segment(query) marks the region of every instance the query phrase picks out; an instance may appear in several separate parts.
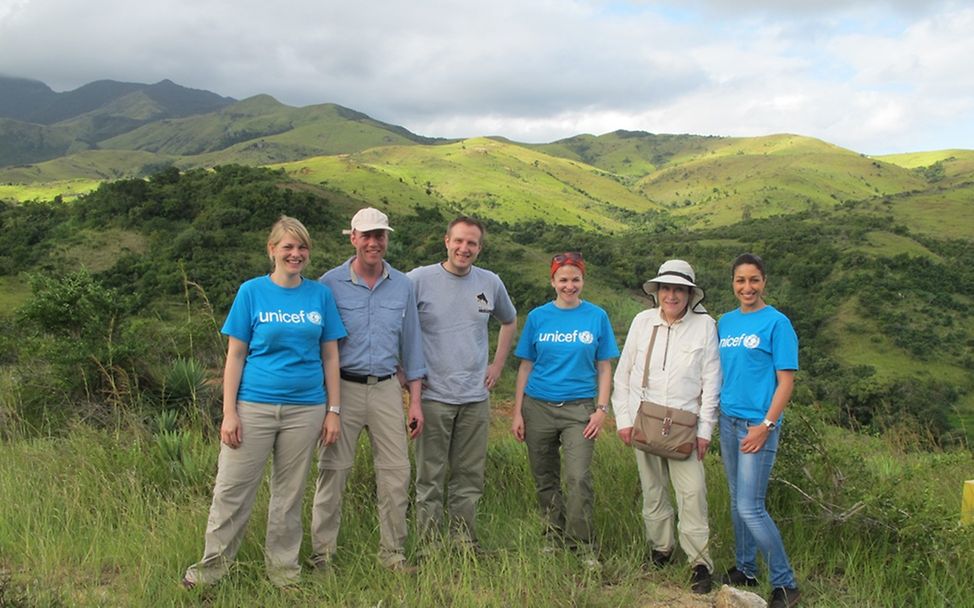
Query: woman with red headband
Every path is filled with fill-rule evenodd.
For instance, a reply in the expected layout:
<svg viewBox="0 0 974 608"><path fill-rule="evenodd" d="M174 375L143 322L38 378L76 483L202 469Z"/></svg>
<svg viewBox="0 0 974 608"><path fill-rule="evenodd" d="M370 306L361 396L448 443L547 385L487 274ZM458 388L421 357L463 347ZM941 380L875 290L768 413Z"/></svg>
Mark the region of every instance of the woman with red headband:
<svg viewBox="0 0 974 608"><path fill-rule="evenodd" d="M607 413L612 381L611 359L620 355L607 313L602 308L580 299L584 284L585 264L580 253L570 252L553 256L550 269L551 283L557 299L530 311L515 353L521 360L516 382L512 432L517 440L525 442L545 524L545 537L557 545L564 545L580 554L589 568L598 568L597 547L594 541L592 519L594 488L590 469L596 440ZM564 453L566 492L562 492L560 449Z"/></svg>

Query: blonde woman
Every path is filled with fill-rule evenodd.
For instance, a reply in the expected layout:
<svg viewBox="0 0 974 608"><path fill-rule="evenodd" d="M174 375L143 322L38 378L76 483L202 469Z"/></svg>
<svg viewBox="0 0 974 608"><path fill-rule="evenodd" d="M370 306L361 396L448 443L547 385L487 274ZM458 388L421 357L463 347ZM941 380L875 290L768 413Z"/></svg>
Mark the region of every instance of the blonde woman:
<svg viewBox="0 0 974 608"><path fill-rule="evenodd" d="M301 502L315 445L319 437L328 445L338 440L340 410L338 340L347 335L329 288L301 275L310 257L311 240L305 227L298 220L283 215L274 225L267 241L267 253L274 266L271 273L247 281L240 286L222 330L229 342L223 382L223 416L218 470L205 538L203 559L188 568L182 582L186 588L212 583L225 575L240 545L267 459L272 458L271 489L264 554L269 577L276 586L295 584L301 571L298 556L302 537Z"/></svg>

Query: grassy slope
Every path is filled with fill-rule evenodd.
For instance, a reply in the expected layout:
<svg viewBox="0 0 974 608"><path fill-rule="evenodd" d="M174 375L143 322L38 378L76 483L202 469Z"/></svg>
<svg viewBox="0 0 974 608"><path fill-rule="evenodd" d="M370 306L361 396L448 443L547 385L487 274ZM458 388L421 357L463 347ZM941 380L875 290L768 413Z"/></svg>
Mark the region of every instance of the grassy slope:
<svg viewBox="0 0 974 608"><path fill-rule="evenodd" d="M691 156L706 153L723 139L710 136L654 134L640 132L617 131L600 136L581 135L548 144L530 146L548 154L584 162L634 181L655 171L669 162L683 160Z"/></svg>
<svg viewBox="0 0 974 608"><path fill-rule="evenodd" d="M100 180L82 179L69 179L30 184L0 183L0 200L16 202L39 200L45 201L54 199L60 195L64 201L74 200L81 195L95 190L101 182Z"/></svg>
<svg viewBox="0 0 974 608"><path fill-rule="evenodd" d="M709 152L682 160L675 159L660 170L642 179L638 186L647 196L674 207L677 214L692 217L697 225L722 225L739 220L747 207L754 218L804 210L815 206L830 207L845 200L854 200L923 188L925 182L907 170L868 159L850 151L813 139L789 134L755 138L732 138L715 140Z"/></svg>
<svg viewBox="0 0 974 608"><path fill-rule="evenodd" d="M311 159L281 165L295 178L315 183L324 183L372 201L379 201L393 209L405 210L417 203L442 202L454 205L465 212L490 216L494 219L512 221L536 218L554 222L619 230L625 226L611 216L611 205L641 212L657 207L652 202L632 192L597 169L574 161L551 157L521 146L487 138L477 138L447 145L376 148L355 154Z"/></svg>
<svg viewBox="0 0 974 608"><path fill-rule="evenodd" d="M895 163L874 160L816 139L788 134L749 138L727 138L684 135L656 135L645 133L619 131L597 137L584 135L536 147L547 153L584 161L614 174L633 186L634 190L688 218L697 226L725 225L739 220L747 207L751 216L756 218L804 210L814 206L829 207L846 200L858 200L922 189L928 186L922 177Z"/></svg>

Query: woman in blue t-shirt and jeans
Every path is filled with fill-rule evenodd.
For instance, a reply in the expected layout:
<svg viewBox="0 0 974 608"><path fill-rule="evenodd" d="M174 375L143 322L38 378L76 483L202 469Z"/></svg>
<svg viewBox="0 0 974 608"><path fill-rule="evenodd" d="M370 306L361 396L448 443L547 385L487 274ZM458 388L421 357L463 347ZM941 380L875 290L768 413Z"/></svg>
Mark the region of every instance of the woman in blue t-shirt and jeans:
<svg viewBox="0 0 974 608"><path fill-rule="evenodd" d="M223 418L220 431L221 443L217 476L205 536L203 559L188 568L181 583L187 588L213 583L225 574L240 545L267 459L272 458L271 488L264 555L269 578L278 587L296 583L300 573L298 556L302 538L301 503L314 448L319 438L328 445L338 440L340 404L338 339L347 335L330 290L319 282L301 277L310 255L311 241L306 229L298 220L283 215L272 228L266 248L274 271L241 284L222 330L229 342L223 382Z"/></svg>
<svg viewBox="0 0 974 608"><path fill-rule="evenodd" d="M741 254L732 265L732 289L740 304L738 308L723 315L718 322L719 349L723 376L721 392L720 435L721 453L729 485L731 513L735 539L735 564L723 577L723 583L756 587L756 555L759 548L766 561L772 589L769 608L783 608L797 605L800 594L779 530L766 510L765 496L779 441L781 417L793 391L795 372L798 368L798 340L789 319L763 300L766 278L763 261L754 254Z"/></svg>
<svg viewBox="0 0 974 608"><path fill-rule="evenodd" d="M594 491L590 468L595 442L607 413L612 381L611 359L620 355L607 313L600 307L580 299L584 283L585 266L581 253L569 252L554 256L550 268L551 283L557 299L530 311L514 354L521 360L516 382L512 432L517 440L525 442L546 528L546 538L580 552L588 567L599 567L592 531ZM566 493L562 493L560 448L564 453Z"/></svg>

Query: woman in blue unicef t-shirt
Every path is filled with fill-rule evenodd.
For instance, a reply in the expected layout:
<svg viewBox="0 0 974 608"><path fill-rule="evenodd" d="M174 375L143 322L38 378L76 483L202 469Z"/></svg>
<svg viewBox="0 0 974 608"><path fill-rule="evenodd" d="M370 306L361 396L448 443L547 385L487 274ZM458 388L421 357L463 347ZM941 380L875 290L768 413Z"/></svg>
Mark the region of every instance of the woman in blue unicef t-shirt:
<svg viewBox="0 0 974 608"><path fill-rule="evenodd" d="M554 256L550 268L551 283L557 299L530 311L514 355L521 359L516 384L512 431L517 440L525 442L549 541L557 545L565 544L580 554L587 567L598 568L597 551L592 532L594 492L590 468L594 450L594 440L599 434L608 409L612 378L611 359L620 355L608 316L602 308L580 299L584 283L585 265L580 253L570 252ZM560 448L563 452L566 493L562 498Z"/></svg>
<svg viewBox="0 0 974 608"><path fill-rule="evenodd" d="M272 272L241 284L222 330L229 342L223 382L223 416L218 470L206 532L203 559L188 568L182 582L188 588L212 583L224 576L240 545L267 459L272 458L271 488L264 555L269 578L275 585L286 586L297 582L301 570L298 557L302 536L301 501L316 441L332 444L338 439L340 404L338 339L347 335L330 290L319 282L301 277L310 257L311 239L305 227L297 220L283 215L272 227L266 248L273 265Z"/></svg>
<svg viewBox="0 0 974 608"><path fill-rule="evenodd" d="M795 372L798 368L798 339L789 319L763 300L766 279L763 261L754 254L743 254L734 261L732 268L732 287L740 307L721 316L718 325L719 350L723 376L720 398L720 437L721 453L729 485L731 513L735 539L735 564L722 578L727 585L757 586L757 550L761 551L767 564L772 592L769 602L771 608L790 607L797 604L800 594L779 530L766 510L765 496L778 445L782 415L792 393Z"/></svg>

